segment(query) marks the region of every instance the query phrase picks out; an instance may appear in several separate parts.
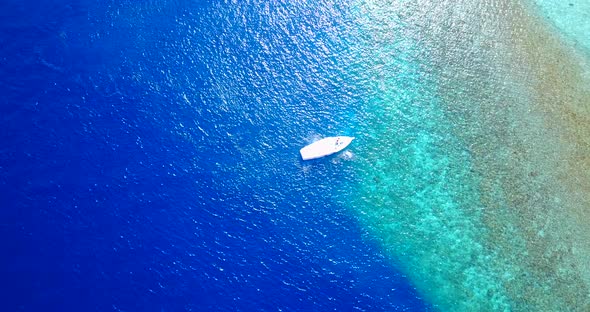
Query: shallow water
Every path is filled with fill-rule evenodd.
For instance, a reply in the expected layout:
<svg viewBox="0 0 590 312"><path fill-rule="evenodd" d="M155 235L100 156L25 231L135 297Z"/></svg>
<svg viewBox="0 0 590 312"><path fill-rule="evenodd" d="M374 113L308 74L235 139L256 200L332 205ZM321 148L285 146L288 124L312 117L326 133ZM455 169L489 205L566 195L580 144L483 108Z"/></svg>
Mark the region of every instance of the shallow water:
<svg viewBox="0 0 590 312"><path fill-rule="evenodd" d="M590 133L582 121L587 119L587 93L583 86L582 57L575 50L561 47L558 35L551 33L531 8L510 1L417 3L398 8L375 1L363 3L363 26L368 35L364 43L372 53L365 72L373 86L367 100L365 146L359 154L363 162L358 174L364 179L359 185L358 212L423 293L443 311L558 310L562 307L583 312L590 306L587 256L590 246L582 237L588 237L588 216L587 183L569 184L564 177L569 165L579 168L577 181L587 181L587 164L569 160L588 148L588 141L563 132L571 131L581 137ZM567 78L568 86L559 83L549 86L542 83L551 75ZM564 114L553 114L562 109L576 114L577 123L571 123ZM562 107L547 105L549 100L555 103L569 103ZM580 92L563 93L574 85Z"/></svg>
<svg viewBox="0 0 590 312"><path fill-rule="evenodd" d="M533 2L538 6L542 15L569 39L573 41L580 48L590 51L590 40L588 34L590 31L590 2L583 0L571 0L567 1L547 0L534 0Z"/></svg>

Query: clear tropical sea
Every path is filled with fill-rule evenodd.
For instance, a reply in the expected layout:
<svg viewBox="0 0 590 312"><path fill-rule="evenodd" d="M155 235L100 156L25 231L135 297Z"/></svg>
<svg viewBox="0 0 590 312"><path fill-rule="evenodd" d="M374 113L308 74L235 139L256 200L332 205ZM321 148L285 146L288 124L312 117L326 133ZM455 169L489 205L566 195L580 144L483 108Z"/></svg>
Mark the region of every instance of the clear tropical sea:
<svg viewBox="0 0 590 312"><path fill-rule="evenodd" d="M10 0L0 3L0 236L1 311L590 311L590 40L590 8L586 1L513 0L369 1L87 1L42 3ZM304 163L298 149L319 138L334 135L356 136L346 153Z"/></svg>

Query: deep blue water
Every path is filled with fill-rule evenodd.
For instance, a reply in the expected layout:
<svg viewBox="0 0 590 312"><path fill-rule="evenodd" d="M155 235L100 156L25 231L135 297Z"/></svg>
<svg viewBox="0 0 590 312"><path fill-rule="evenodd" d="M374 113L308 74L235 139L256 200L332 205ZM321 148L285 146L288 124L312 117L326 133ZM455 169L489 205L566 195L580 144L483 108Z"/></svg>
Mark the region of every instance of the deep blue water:
<svg viewBox="0 0 590 312"><path fill-rule="evenodd" d="M0 311L131 311L370 310L425 310L427 306L381 251L377 243L361 226L346 203L354 182L352 162L335 157L303 164L297 150L318 135L353 134L360 129L355 117L361 108L362 87L346 83L348 66L356 61L344 58L354 37L349 3L320 1L294 5L277 2L226 3L159 0L142 2L83 1L61 2L3 1L0 5L0 196L1 274Z"/></svg>

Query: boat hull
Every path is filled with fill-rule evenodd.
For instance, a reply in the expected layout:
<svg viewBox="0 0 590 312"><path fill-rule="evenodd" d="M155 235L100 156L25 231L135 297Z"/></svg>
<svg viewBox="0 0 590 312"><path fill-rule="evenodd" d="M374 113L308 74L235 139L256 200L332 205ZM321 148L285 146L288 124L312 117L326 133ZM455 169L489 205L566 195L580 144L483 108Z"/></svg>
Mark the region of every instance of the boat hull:
<svg viewBox="0 0 590 312"><path fill-rule="evenodd" d="M315 142L304 147L299 151L303 160L315 159L327 156L338 152L346 148L352 141L355 137L341 136L337 136L333 137L328 137Z"/></svg>

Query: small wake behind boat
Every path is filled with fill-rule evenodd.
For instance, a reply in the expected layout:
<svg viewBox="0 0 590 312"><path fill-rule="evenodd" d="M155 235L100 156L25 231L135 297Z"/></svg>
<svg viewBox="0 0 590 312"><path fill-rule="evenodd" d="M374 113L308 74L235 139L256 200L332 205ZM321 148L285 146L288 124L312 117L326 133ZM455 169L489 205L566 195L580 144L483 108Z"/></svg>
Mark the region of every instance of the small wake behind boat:
<svg viewBox="0 0 590 312"><path fill-rule="evenodd" d="M341 136L337 136L333 137L328 137L315 142L304 147L300 151L303 160L307 160L319 158L333 154L338 152L342 150L348 146L352 141L355 137Z"/></svg>

